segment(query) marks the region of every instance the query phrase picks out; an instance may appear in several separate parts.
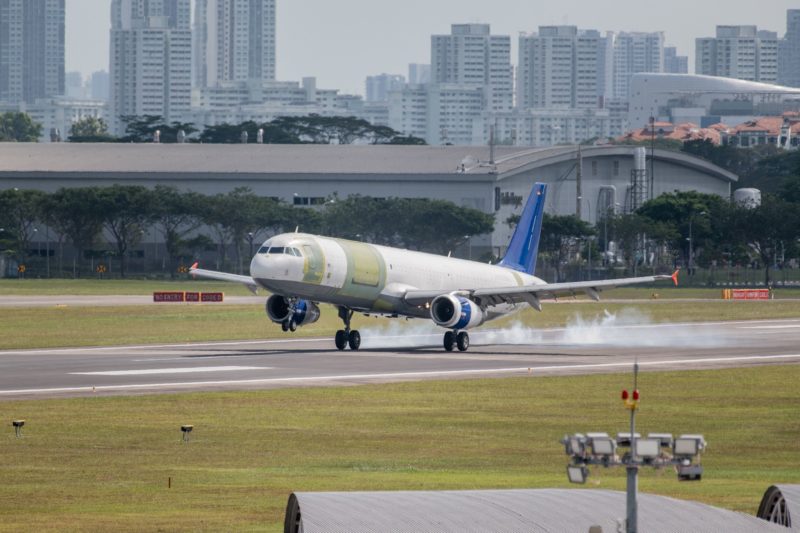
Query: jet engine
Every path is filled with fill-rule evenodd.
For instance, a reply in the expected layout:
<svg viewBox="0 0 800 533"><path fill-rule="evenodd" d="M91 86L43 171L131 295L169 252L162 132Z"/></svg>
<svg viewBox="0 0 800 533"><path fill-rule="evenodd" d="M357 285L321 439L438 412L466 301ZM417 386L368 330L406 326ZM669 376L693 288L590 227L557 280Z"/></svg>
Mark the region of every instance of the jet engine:
<svg viewBox="0 0 800 533"><path fill-rule="evenodd" d="M266 312L270 320L275 323L288 324L292 321L294 321L295 326L307 325L315 322L319 319L320 311L317 305L312 302L305 300L298 300L293 304L283 296L273 295L266 300Z"/></svg>
<svg viewBox="0 0 800 533"><path fill-rule="evenodd" d="M450 329L459 330L464 330L479 326L485 322L486 316L481 307L474 302L464 297L452 294L447 294L436 297L432 302L430 308L431 319L439 326Z"/></svg>

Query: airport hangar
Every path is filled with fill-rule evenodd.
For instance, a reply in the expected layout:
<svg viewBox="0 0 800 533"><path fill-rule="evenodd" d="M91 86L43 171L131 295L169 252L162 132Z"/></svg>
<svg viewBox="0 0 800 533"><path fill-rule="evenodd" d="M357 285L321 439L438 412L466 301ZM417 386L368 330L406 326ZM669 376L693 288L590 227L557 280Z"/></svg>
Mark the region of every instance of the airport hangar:
<svg viewBox="0 0 800 533"><path fill-rule="evenodd" d="M581 217L594 224L611 212L628 212L635 204L631 176L652 173L647 198L667 192L694 190L730 198L737 176L704 160L680 152L611 145L579 147L563 146L544 148L495 147L491 156L489 147L352 145L271 145L64 143L0 143L0 189L15 187L53 192L62 187L101 186L116 184L153 186L161 184L208 194L226 193L237 187L249 187L258 195L276 197L301 208L318 206L334 194L341 198L356 194L375 197L412 197L442 199L497 215L495 230L491 235L471 238L467 244L474 258L491 249L496 255L503 253L512 233L505 221L511 214L520 213L534 182L538 181L550 184L546 208L552 214L576 214L577 202L577 171L581 160ZM149 244L158 236L149 234L145 239Z"/></svg>

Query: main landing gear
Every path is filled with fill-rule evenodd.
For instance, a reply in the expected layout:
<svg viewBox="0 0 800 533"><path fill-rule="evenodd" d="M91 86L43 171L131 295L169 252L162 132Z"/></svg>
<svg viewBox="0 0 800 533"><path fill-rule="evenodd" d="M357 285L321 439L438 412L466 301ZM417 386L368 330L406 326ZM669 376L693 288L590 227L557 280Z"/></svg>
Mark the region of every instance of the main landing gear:
<svg viewBox="0 0 800 533"><path fill-rule="evenodd" d="M453 351L454 347L457 347L459 351L467 351L469 347L470 342L468 333L465 331L447 331L444 335L443 344L446 351Z"/></svg>
<svg viewBox="0 0 800 533"><path fill-rule="evenodd" d="M290 320L285 320L281 323L281 327L283 332L292 331L290 332L295 332L297 328L297 324L294 319L288 319Z"/></svg>
<svg viewBox="0 0 800 533"><path fill-rule="evenodd" d="M360 333L356 330L351 330L350 325L351 319L353 315L353 311L344 307L339 307L338 309L339 317L343 320L345 328L344 330L338 330L335 335L335 344L338 350L343 350L349 345L350 349L355 351L359 349L361 341Z"/></svg>

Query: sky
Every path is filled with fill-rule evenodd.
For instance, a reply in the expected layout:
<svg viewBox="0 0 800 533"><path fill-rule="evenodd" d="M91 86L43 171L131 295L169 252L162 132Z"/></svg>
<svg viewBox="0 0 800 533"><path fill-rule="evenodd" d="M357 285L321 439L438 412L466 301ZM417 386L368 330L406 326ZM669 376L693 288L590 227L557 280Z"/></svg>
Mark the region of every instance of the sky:
<svg viewBox="0 0 800 533"><path fill-rule="evenodd" d="M454 23L479 22L491 24L493 34L510 35L512 39L512 63L517 64L516 39L520 32L533 32L541 25L566 24L603 31L665 31L667 45L677 46L679 55L689 55L690 72L693 72L694 38L714 35L716 25L757 25L760 30L776 31L781 38L786 31L786 9L800 7L798 0L546 0L277 0L277 78L283 81L298 81L305 76L316 76L319 88L338 89L345 93L363 94L365 76L384 73L407 75L407 63L430 63L430 34L450 34L450 25ZM86 75L98 70L108 70L110 14L110 0L66 0L66 70L79 71Z"/></svg>

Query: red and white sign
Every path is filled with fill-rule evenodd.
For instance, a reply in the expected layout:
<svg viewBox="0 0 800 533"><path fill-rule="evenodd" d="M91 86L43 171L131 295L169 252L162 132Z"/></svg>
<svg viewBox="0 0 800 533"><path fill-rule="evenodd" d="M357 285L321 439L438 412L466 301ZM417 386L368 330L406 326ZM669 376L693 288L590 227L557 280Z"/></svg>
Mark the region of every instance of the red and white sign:
<svg viewBox="0 0 800 533"><path fill-rule="evenodd" d="M770 300L770 289L732 289L731 292L732 299L737 300Z"/></svg>
<svg viewBox="0 0 800 533"><path fill-rule="evenodd" d="M169 292L153 292L153 302L185 302L185 292L177 292L171 291Z"/></svg>

